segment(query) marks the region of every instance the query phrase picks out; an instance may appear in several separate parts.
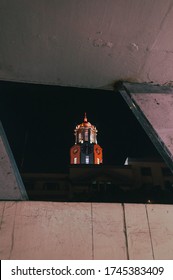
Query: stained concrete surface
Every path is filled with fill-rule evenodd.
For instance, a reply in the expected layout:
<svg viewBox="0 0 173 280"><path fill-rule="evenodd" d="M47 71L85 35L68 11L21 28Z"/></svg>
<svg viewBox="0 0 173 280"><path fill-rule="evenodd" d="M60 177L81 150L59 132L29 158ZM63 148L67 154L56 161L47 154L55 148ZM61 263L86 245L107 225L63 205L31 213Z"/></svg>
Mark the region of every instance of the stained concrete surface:
<svg viewBox="0 0 173 280"><path fill-rule="evenodd" d="M13 1L9 0L1 0L0 5L0 80L16 81L79 87L105 89L110 89L115 81L120 80L127 80L130 82L152 82L161 84L172 83L173 61L173 38L172 34L173 18L173 4L172 0L147 0L143 1L135 0L94 0L90 1L72 0L59 0L55 1L37 0L24 1L22 0Z"/></svg>
<svg viewBox="0 0 173 280"><path fill-rule="evenodd" d="M0 200L24 200L28 199L28 197L24 186L19 172L17 167L12 153L10 148L4 131L0 121Z"/></svg>
<svg viewBox="0 0 173 280"><path fill-rule="evenodd" d="M124 204L94 203L69 203L47 202L6 202L0 201L0 259L68 259L72 260L81 259L161 259L173 259L173 232L172 217L173 205L164 205Z"/></svg>
<svg viewBox="0 0 173 280"><path fill-rule="evenodd" d="M138 120L143 127L157 149L173 173L173 171L173 115L173 86L162 86L149 84L131 83L127 83L125 82L120 85L120 91L123 97Z"/></svg>

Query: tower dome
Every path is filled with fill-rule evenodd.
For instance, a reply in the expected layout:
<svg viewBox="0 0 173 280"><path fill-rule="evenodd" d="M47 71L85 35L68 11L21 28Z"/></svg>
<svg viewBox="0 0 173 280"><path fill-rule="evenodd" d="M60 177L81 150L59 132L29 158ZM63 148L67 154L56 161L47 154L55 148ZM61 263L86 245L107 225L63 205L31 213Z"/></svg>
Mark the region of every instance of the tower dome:
<svg viewBox="0 0 173 280"><path fill-rule="evenodd" d="M86 113L85 113L83 122L81 124L77 125L75 131L74 129L75 140L75 144L87 142L94 143L98 144L97 143L97 131L96 127L89 122L88 122L87 118Z"/></svg>

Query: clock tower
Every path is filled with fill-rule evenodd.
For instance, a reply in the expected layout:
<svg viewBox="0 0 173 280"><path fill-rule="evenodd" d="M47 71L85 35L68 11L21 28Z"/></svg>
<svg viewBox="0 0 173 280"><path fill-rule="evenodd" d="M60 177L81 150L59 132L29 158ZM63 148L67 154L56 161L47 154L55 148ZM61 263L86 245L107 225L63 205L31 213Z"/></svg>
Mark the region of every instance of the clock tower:
<svg viewBox="0 0 173 280"><path fill-rule="evenodd" d="M103 162L102 155L102 148L97 143L97 131L96 127L89 122L88 123L87 117L85 112L84 120L82 124L77 125L74 131L75 139L75 145L72 146L70 150L70 163L73 164L100 164Z"/></svg>

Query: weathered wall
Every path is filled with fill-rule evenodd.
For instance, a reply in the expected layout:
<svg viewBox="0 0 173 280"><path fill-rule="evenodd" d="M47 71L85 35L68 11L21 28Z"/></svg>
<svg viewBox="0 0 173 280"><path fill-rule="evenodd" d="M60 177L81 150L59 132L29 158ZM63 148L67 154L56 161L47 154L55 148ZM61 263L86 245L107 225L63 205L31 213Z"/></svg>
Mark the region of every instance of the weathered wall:
<svg viewBox="0 0 173 280"><path fill-rule="evenodd" d="M20 81L90 88L110 88L114 82L121 79L130 81L143 82L167 83L172 82L173 60L173 38L172 34L173 18L173 4L172 0L147 0L143 1L135 0L94 0L90 1L72 0L58 0L54 1L40 0L32 0L28 1L18 0L13 1L9 0L0 0L0 80Z"/></svg>
<svg viewBox="0 0 173 280"><path fill-rule="evenodd" d="M123 97L138 120L145 130L155 146L173 173L173 121L172 123L173 115L173 87L167 86L162 86L149 84L122 83L120 91Z"/></svg>
<svg viewBox="0 0 173 280"><path fill-rule="evenodd" d="M101 259L173 259L173 232L172 217L173 205L114 204L92 203L68 203L46 202L6 202L0 201L0 259Z"/></svg>
<svg viewBox="0 0 173 280"><path fill-rule="evenodd" d="M24 186L19 172L17 167L12 153L9 145L4 131L0 121L0 199L3 200L24 200L28 199L28 197Z"/></svg>

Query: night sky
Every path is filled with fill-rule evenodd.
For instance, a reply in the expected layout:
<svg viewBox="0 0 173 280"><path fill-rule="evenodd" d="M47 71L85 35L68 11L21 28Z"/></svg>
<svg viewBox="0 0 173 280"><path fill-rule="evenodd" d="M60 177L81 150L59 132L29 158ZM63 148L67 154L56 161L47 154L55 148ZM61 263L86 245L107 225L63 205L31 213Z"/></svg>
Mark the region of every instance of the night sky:
<svg viewBox="0 0 173 280"><path fill-rule="evenodd" d="M74 145L74 132L75 126L83 121L84 113L87 112L88 121L97 127L98 131L98 143L103 149L103 164L110 165L123 165L127 156L136 158L151 157L155 157L159 154L119 93L111 91L54 86L8 82L0 82L0 118L20 172L67 172L70 160L69 155L70 146Z"/></svg>

